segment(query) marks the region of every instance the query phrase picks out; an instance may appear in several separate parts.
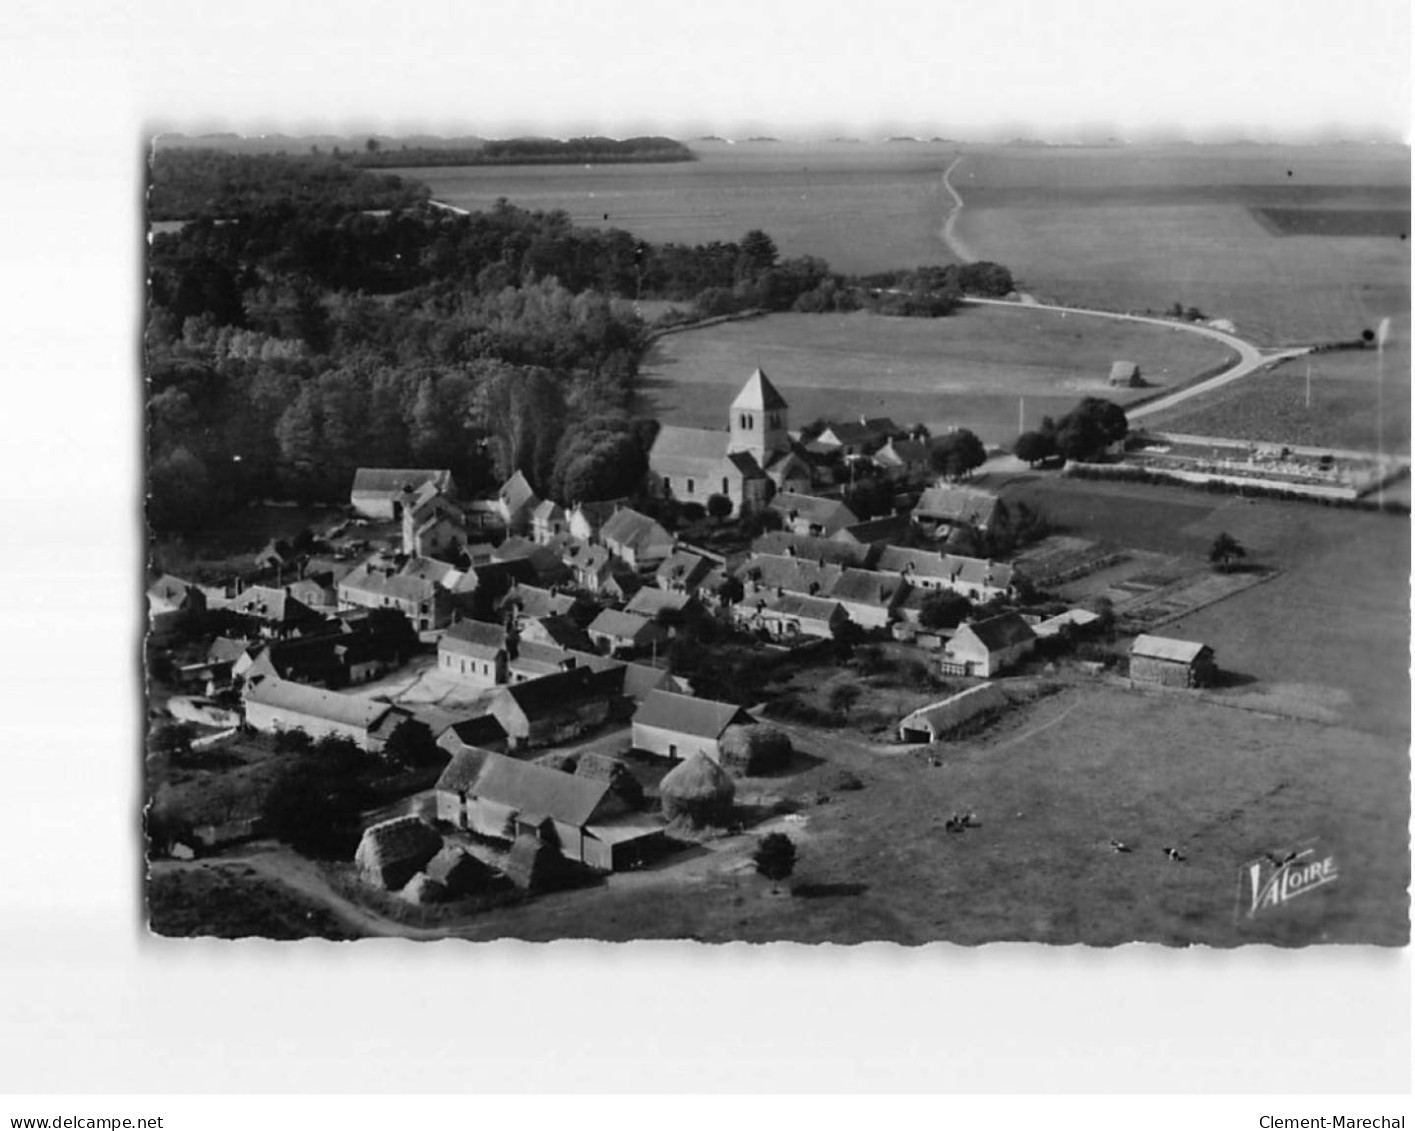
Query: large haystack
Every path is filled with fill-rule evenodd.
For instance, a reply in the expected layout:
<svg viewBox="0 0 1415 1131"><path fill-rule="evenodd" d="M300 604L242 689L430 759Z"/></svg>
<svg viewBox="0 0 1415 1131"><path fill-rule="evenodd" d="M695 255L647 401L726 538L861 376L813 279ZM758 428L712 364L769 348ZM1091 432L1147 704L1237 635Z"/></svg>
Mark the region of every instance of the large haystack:
<svg viewBox="0 0 1415 1131"><path fill-rule="evenodd" d="M791 760L793 747L789 736L777 728L764 724L732 725L725 732L720 742L721 765L731 772L748 776L777 772L785 768Z"/></svg>
<svg viewBox="0 0 1415 1131"><path fill-rule="evenodd" d="M504 866L504 873L517 887L529 891L540 890L554 886L561 873L563 861L559 851L540 837L529 833L523 833L514 840Z"/></svg>
<svg viewBox="0 0 1415 1131"><path fill-rule="evenodd" d="M399 890L405 886L443 846L442 837L429 825L416 816L403 816L379 823L366 829L354 856L354 861L364 881L387 890Z"/></svg>
<svg viewBox="0 0 1415 1131"><path fill-rule="evenodd" d="M440 883L423 872L419 872L400 890L399 895L403 900L416 905L424 905L440 902L447 898L447 889Z"/></svg>
<svg viewBox="0 0 1415 1131"><path fill-rule="evenodd" d="M671 821L683 816L696 825L724 825L730 822L735 791L731 778L722 768L701 752L697 752L665 775L660 784L661 805L665 818Z"/></svg>
<svg viewBox="0 0 1415 1131"><path fill-rule="evenodd" d="M491 884L495 874L491 868L460 847L447 845L427 863L424 872L428 877L442 885L450 897L457 898L483 891Z"/></svg>
<svg viewBox="0 0 1415 1131"><path fill-rule="evenodd" d="M582 755L575 771L576 776L609 783L611 790L633 808L640 808L644 801L644 791L642 785L625 762L610 755L590 752Z"/></svg>

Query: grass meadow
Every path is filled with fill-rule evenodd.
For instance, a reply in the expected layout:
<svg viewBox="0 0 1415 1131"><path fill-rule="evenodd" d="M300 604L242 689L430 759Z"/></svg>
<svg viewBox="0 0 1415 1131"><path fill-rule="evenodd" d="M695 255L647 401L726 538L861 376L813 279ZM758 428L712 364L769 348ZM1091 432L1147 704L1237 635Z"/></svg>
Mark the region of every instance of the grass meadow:
<svg viewBox="0 0 1415 1131"><path fill-rule="evenodd" d="M1232 355L1223 345L1181 331L1020 308L969 307L941 320L890 318L859 312L846 315L776 315L676 333L659 339L643 365L642 410L675 425L725 427L729 405L752 370L761 366L790 402L793 427L821 418L843 419L887 414L903 425L921 420L932 428L965 425L991 443L1011 442L1017 436L1020 396L1029 428L1045 414L1058 417L1086 395L1102 395L1123 403L1147 392L1109 387L1105 380L1112 362L1122 358L1138 362L1146 379L1158 388L1223 364Z"/></svg>
<svg viewBox="0 0 1415 1131"><path fill-rule="evenodd" d="M1392 321L1393 331L1385 352L1383 387L1378 391L1378 357L1374 350L1329 352L1290 360L1183 403L1146 421L1148 427L1193 434L1333 447L1348 450L1375 451L1377 447L1377 403L1381 400L1383 450L1409 455L1411 441L1410 324L1408 315ZM1310 367L1310 405L1307 394Z"/></svg>

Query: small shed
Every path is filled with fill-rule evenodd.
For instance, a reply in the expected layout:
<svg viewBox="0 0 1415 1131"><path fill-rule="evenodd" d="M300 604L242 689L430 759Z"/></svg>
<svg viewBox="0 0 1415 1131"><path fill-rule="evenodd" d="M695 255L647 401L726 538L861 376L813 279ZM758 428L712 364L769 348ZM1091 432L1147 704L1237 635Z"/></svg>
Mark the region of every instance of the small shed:
<svg viewBox="0 0 1415 1131"><path fill-rule="evenodd" d="M1138 364L1132 361L1118 360L1113 362L1110 370L1108 382L1111 386L1124 387L1143 387L1144 383Z"/></svg>
<svg viewBox="0 0 1415 1131"><path fill-rule="evenodd" d="M1135 639L1130 654L1129 676L1133 681L1174 687L1193 688L1209 686L1214 682L1218 672L1214 650L1204 643L1142 634Z"/></svg>

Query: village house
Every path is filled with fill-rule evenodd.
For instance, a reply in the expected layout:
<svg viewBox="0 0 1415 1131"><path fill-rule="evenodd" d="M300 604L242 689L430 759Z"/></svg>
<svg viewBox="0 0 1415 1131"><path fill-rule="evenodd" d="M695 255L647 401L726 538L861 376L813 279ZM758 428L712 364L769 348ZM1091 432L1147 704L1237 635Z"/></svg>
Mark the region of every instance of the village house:
<svg viewBox="0 0 1415 1131"><path fill-rule="evenodd" d="M931 470L929 445L924 442L915 440L901 440L890 438L870 458L889 480L904 480L926 475Z"/></svg>
<svg viewBox="0 0 1415 1131"><path fill-rule="evenodd" d="M406 488L400 509L402 552L410 556L433 556L454 554L466 541L465 513L460 505L434 483L428 482L416 490Z"/></svg>
<svg viewBox="0 0 1415 1131"><path fill-rule="evenodd" d="M227 607L231 612L258 622L260 635L269 638L280 639L321 630L327 626L326 616L309 607L291 595L287 588L275 588L257 585L245 589L233 599Z"/></svg>
<svg viewBox="0 0 1415 1131"><path fill-rule="evenodd" d="M1215 681L1218 672L1214 650L1203 643L1141 634L1132 644L1129 663L1129 677L1136 682L1183 688L1199 688L1211 686Z"/></svg>
<svg viewBox="0 0 1415 1131"><path fill-rule="evenodd" d="M607 655L627 657L642 654L657 646L662 646L668 638L668 631L654 620L625 611L606 609L600 613L588 627L588 634L594 645Z"/></svg>
<svg viewBox="0 0 1415 1131"><path fill-rule="evenodd" d="M489 561L474 565L458 577L450 592L454 608L465 616L481 620L494 619L506 595L520 585L536 585L539 580L529 560L517 558L510 561Z"/></svg>
<svg viewBox="0 0 1415 1131"><path fill-rule="evenodd" d="M488 687L504 684L508 681L508 667L511 643L506 629L500 625L471 620L463 620L451 625L438 640L438 672L475 686Z"/></svg>
<svg viewBox="0 0 1415 1131"><path fill-rule="evenodd" d="M571 571L573 585L586 592L618 601L628 600L643 586L643 580L632 566L611 554L606 547L598 545L577 545L567 549L564 560Z"/></svg>
<svg viewBox="0 0 1415 1131"><path fill-rule="evenodd" d="M462 752L487 750L503 752L507 749L507 735L499 721L492 715L483 715L475 717L462 718L433 729L437 737L437 745L454 759Z"/></svg>
<svg viewBox="0 0 1415 1131"><path fill-rule="evenodd" d="M988 533L1006 510L997 497L981 489L951 484L941 484L929 488L923 492L912 513L913 522L933 538L942 539L957 531L969 531L981 534Z"/></svg>
<svg viewBox="0 0 1415 1131"><path fill-rule="evenodd" d="M795 593L808 596L825 595L831 591L844 573L845 566L830 564L821 564L813 560L783 556L762 555L754 557L739 567L738 576L743 585L745 600Z"/></svg>
<svg viewBox="0 0 1415 1131"><path fill-rule="evenodd" d="M646 696L633 717L632 742L635 749L681 761L700 752L717 764L721 759L720 743L727 728L736 724L751 724L756 721L742 708L733 704L657 690Z"/></svg>
<svg viewBox="0 0 1415 1131"><path fill-rule="evenodd" d="M863 628L883 628L888 626L896 608L909 592L910 585L897 574L857 569L847 569L826 596L840 605L851 621Z"/></svg>
<svg viewBox="0 0 1415 1131"><path fill-rule="evenodd" d="M522 533L530 528L533 513L542 501L521 471L517 469L501 486L493 505L493 510L504 526L513 533Z"/></svg>
<svg viewBox="0 0 1415 1131"><path fill-rule="evenodd" d="M445 469L414 469L358 468L355 474L350 499L351 506L359 515L376 520L392 520L398 518L404 498L404 488L416 490L431 482L442 494L455 495L455 485L450 471Z"/></svg>
<svg viewBox="0 0 1415 1131"><path fill-rule="evenodd" d="M540 544L528 538L513 535L491 551L491 561L496 562L522 561L530 568L538 585L553 585L569 579L571 573L564 563L561 549L553 544Z"/></svg>
<svg viewBox="0 0 1415 1131"><path fill-rule="evenodd" d="M961 625L946 645L940 668L942 673L989 678L1014 666L1030 655L1035 646L1035 634L1023 618L1014 611L980 621Z"/></svg>
<svg viewBox="0 0 1415 1131"><path fill-rule="evenodd" d="M198 586L171 575L162 575L147 588L147 598L150 617L155 624L159 618L170 617L176 614L206 612L208 599Z"/></svg>
<svg viewBox="0 0 1415 1131"><path fill-rule="evenodd" d="M365 750L376 753L381 750L390 727L385 724L398 722L409 716L406 711L386 703L284 680L273 675L247 680L243 696L246 726L267 733L300 730L316 741L328 736L349 738Z"/></svg>
<svg viewBox="0 0 1415 1131"><path fill-rule="evenodd" d="M734 515L764 506L771 488L809 488L812 479L809 465L796 452L788 430L788 404L760 368L753 373L730 407L728 431L661 426L648 457L650 482L655 492L663 497L705 505L709 497L718 493L731 501Z"/></svg>
<svg viewBox="0 0 1415 1131"><path fill-rule="evenodd" d="M874 546L879 546L907 540L912 532L912 519L910 513L902 512L894 515L883 516L843 528L832 535L832 541Z"/></svg>
<svg viewBox="0 0 1415 1131"><path fill-rule="evenodd" d="M718 562L701 555L679 548L667 557L655 573L655 582L660 589L681 593L693 593Z"/></svg>
<svg viewBox="0 0 1415 1131"><path fill-rule="evenodd" d="M648 817L634 818L628 804L607 779L569 773L487 752L474 772L465 764L438 783L438 811L456 815L452 823L480 835L510 841L529 834L554 847L564 859L608 872L637 860L645 842L660 838L662 824Z"/></svg>
<svg viewBox="0 0 1415 1131"><path fill-rule="evenodd" d="M788 594L770 600L760 599L753 604L743 603L737 607L735 618L741 626L749 630L762 630L776 640L789 643L816 638L830 639L850 619L840 603L832 599Z"/></svg>
<svg viewBox="0 0 1415 1131"><path fill-rule="evenodd" d="M600 538L610 553L641 573L646 573L656 569L672 553L676 540L656 521L630 508L619 508L600 530Z"/></svg>
<svg viewBox="0 0 1415 1131"><path fill-rule="evenodd" d="M403 612L418 633L439 629L451 622L456 603L451 593L441 585L422 576L402 575L392 568L370 560L354 570L337 585L340 608L390 608Z"/></svg>
<svg viewBox="0 0 1415 1131"><path fill-rule="evenodd" d="M782 531L771 531L758 536L751 544L751 557L784 556L852 568L872 568L878 552L874 546Z"/></svg>
<svg viewBox="0 0 1415 1131"><path fill-rule="evenodd" d="M842 500L802 494L794 491L780 491L772 499L769 506L781 515L786 528L793 533L828 538L843 528L858 523L859 519Z"/></svg>
<svg viewBox="0 0 1415 1131"><path fill-rule="evenodd" d="M550 645L566 649L588 651L594 648L595 644L580 624L566 616L548 615L539 617L518 617L516 621L523 644L532 643Z"/></svg>
<svg viewBox="0 0 1415 1131"><path fill-rule="evenodd" d="M696 597L691 593L646 587L637 592L625 607L624 612L672 626L680 625L700 611Z"/></svg>
<svg viewBox="0 0 1415 1131"><path fill-rule="evenodd" d="M337 608L337 592L333 584L325 584L323 580L306 576L283 587L291 597L307 607L325 616L335 612Z"/></svg>
<svg viewBox="0 0 1415 1131"><path fill-rule="evenodd" d="M578 541L587 543L595 540L603 526L622 504L622 500L608 500L576 503L569 512L567 522L569 535Z"/></svg>
<svg viewBox="0 0 1415 1131"><path fill-rule="evenodd" d="M870 454L902 430L889 418L861 418L854 421L827 423L812 442L812 449L826 453L853 456Z"/></svg>
<svg viewBox="0 0 1415 1131"><path fill-rule="evenodd" d="M557 503L551 500L544 500L531 513L531 537L535 542L544 545L569 533L569 521L564 509Z"/></svg>
<svg viewBox="0 0 1415 1131"><path fill-rule="evenodd" d="M602 726L608 719L613 702L622 695L623 673L617 666L597 672L585 665L524 682L500 687L487 694L487 712L497 718L508 737L508 746L511 750L552 745L571 741Z"/></svg>
<svg viewBox="0 0 1415 1131"><path fill-rule="evenodd" d="M898 573L913 586L931 590L956 592L974 601L985 602L1012 594L1014 571L1011 565L988 560L934 551L888 546L881 551L877 564L878 570Z"/></svg>

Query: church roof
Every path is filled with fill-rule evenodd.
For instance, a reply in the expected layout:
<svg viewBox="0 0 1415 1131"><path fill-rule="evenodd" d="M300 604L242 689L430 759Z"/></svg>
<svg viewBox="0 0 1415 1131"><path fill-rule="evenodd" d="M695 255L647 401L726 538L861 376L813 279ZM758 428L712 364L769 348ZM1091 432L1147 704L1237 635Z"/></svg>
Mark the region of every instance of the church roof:
<svg viewBox="0 0 1415 1131"><path fill-rule="evenodd" d="M659 475L688 475L704 478L715 476L723 462L730 436L726 431L682 427L665 425L658 432L649 456L650 468Z"/></svg>
<svg viewBox="0 0 1415 1131"><path fill-rule="evenodd" d="M731 406L734 409L767 410L784 409L788 407L786 401L759 367L752 374Z"/></svg>

